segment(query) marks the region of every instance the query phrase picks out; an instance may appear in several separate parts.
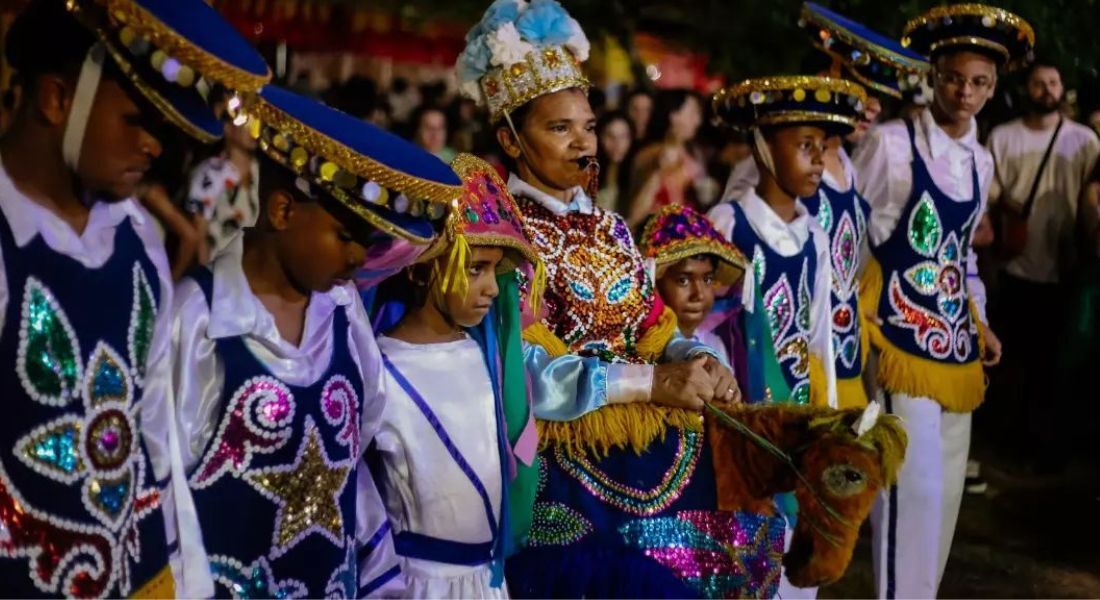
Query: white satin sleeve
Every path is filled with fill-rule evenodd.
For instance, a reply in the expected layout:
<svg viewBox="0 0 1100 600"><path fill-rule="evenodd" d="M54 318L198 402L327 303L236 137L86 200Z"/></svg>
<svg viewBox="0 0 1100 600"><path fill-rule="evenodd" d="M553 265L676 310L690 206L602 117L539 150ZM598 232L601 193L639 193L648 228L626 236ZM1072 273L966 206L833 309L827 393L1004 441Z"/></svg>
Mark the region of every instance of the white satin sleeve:
<svg viewBox="0 0 1100 600"><path fill-rule="evenodd" d="M361 459L357 471L356 520L356 542L359 571L359 597L403 598L406 588L393 542L391 526L380 494L367 464ZM385 406L383 367L379 348L360 296L353 291L351 304L347 306L349 324L348 345L352 359L358 368L363 382L362 412L360 430L361 448L365 451L379 431Z"/></svg>
<svg viewBox="0 0 1100 600"><path fill-rule="evenodd" d="M223 408L222 390L224 382L224 367L218 359L215 341L206 335L210 317L209 305L197 283L187 277L177 285L175 307L171 326L172 344L176 358L171 373L172 386L175 391L177 420L177 427L180 433L180 450L184 467L188 473L194 469L202 458L201 454L215 434Z"/></svg>
<svg viewBox="0 0 1100 600"><path fill-rule="evenodd" d="M864 140L856 149L852 157L857 191L871 206L871 215L868 225L869 238L872 244L882 244L889 238L901 217L911 189L911 172L912 150L904 122L900 120L893 120L871 129Z"/></svg>
<svg viewBox="0 0 1100 600"><path fill-rule="evenodd" d="M147 255L157 270L160 293L159 308L150 345L141 411L142 434L160 490L168 545L178 544L178 549L169 557L175 583L177 597L207 597L213 594L214 587L199 526L197 514L187 482L181 454L181 442L177 428L174 391L171 378L173 367L173 340L174 300L171 274L162 241L149 214L143 212L143 219L131 219L135 230L142 242Z"/></svg>
<svg viewBox="0 0 1100 600"><path fill-rule="evenodd" d="M811 321L809 347L810 353L817 356L824 369L827 388L828 405L832 408L837 408L838 404L831 318L832 313L830 292L832 275L828 239L827 234L812 220L810 229L815 248L817 265L813 287L813 296L811 302Z"/></svg>

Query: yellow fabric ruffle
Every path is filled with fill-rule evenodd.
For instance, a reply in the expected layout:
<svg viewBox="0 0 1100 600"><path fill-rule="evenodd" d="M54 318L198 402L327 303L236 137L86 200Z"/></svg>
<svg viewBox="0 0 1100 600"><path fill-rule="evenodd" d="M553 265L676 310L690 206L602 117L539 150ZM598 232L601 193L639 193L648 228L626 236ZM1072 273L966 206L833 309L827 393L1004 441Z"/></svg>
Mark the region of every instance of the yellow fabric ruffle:
<svg viewBox="0 0 1100 600"><path fill-rule="evenodd" d="M171 599L176 597L174 583L174 577L170 566L166 566L154 576L154 577L132 593L128 598L137 599Z"/></svg>
<svg viewBox="0 0 1100 600"><path fill-rule="evenodd" d="M540 450L553 446L559 446L572 456L588 453L605 457L612 448L629 448L639 455L655 440L663 436L668 426L698 431L702 429L702 420L699 414L687 410L659 406L644 402L630 404L608 405L572 421L555 421L537 420ZM639 341L637 347L639 355L649 361L654 362L661 358L665 348L678 328L675 314L666 306L657 323L647 331ZM568 346L541 321L524 329L523 336L524 341L541 346L554 358L569 353Z"/></svg>
<svg viewBox="0 0 1100 600"><path fill-rule="evenodd" d="M820 357L814 354L810 354L809 359L810 406L829 407L828 388L824 365Z"/></svg>
<svg viewBox="0 0 1100 600"><path fill-rule="evenodd" d="M862 378L857 376L857 377L846 379L837 378L837 387L838 409L863 408L867 406L868 402L868 398Z"/></svg>
<svg viewBox="0 0 1100 600"><path fill-rule="evenodd" d="M889 392L933 399L950 412L972 412L983 402L985 394L985 380L980 362L976 360L965 364L946 364L913 355L897 347L884 336L873 315L877 309L884 286L881 266L875 260L871 260L864 273L860 288L860 305L868 314L865 324L870 342L879 352L876 382ZM979 335L979 349L984 343Z"/></svg>

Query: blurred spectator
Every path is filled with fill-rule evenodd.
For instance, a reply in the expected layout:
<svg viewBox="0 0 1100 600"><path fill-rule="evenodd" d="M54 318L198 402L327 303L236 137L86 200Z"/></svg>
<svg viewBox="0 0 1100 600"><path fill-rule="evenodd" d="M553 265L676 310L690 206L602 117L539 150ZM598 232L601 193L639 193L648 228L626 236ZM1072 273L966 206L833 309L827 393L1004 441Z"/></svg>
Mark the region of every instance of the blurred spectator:
<svg viewBox="0 0 1100 600"><path fill-rule="evenodd" d="M408 80L402 77L396 77L387 96L389 108L389 118L396 123L407 123L412 113L422 102L421 96L418 89L410 84Z"/></svg>
<svg viewBox="0 0 1100 600"><path fill-rule="evenodd" d="M646 134L648 125L653 112L654 104L653 97L648 91L641 89L635 89L628 93L623 104L630 120L633 126L635 139L640 141Z"/></svg>
<svg viewBox="0 0 1100 600"><path fill-rule="evenodd" d="M225 120L223 146L217 154L199 163L192 171L187 205L194 218L198 230L206 232L199 242L198 256L200 264L206 264L240 229L251 226L255 223L259 208L258 179L258 164L255 158L256 141L249 134L246 127L239 127Z"/></svg>
<svg viewBox="0 0 1100 600"><path fill-rule="evenodd" d="M412 129L412 140L415 144L431 153L448 164L456 157L456 151L447 146L448 129L446 115L442 109L432 105L422 105L413 111L410 117L410 125Z"/></svg>
<svg viewBox="0 0 1100 600"><path fill-rule="evenodd" d="M604 114L597 122L596 131L598 143L597 157L601 169L599 194L596 199L598 205L609 211L619 210L620 192L625 186L626 170L622 168L634 140L634 135L631 123L623 111L613 111Z"/></svg>
<svg viewBox="0 0 1100 600"><path fill-rule="evenodd" d="M632 161L627 199L629 204L625 214L628 225L635 227L655 210L670 204L684 204L697 208L712 201L717 193L717 186L708 177L695 144L695 137L702 123L702 101L695 92L684 89L674 90L663 90L657 95L654 110L644 142Z"/></svg>
<svg viewBox="0 0 1100 600"><path fill-rule="evenodd" d="M883 110L881 99L876 94L868 94L864 107L862 118L854 130L845 139L849 146L849 153L864 139L866 135L878 120Z"/></svg>
<svg viewBox="0 0 1100 600"><path fill-rule="evenodd" d="M183 210L180 191L185 187L192 158L192 144L180 133L174 132L163 144L163 152L153 163L144 180L135 191L135 198L155 217L169 260L173 280L178 280L193 266L198 263L198 251L203 232L189 214Z"/></svg>
<svg viewBox="0 0 1100 600"><path fill-rule="evenodd" d="M482 141L486 131L485 122L478 112L478 107L473 100L459 96L453 100L447 112L448 123L451 127L450 140L451 146L457 152L465 152L481 155L486 144Z"/></svg>

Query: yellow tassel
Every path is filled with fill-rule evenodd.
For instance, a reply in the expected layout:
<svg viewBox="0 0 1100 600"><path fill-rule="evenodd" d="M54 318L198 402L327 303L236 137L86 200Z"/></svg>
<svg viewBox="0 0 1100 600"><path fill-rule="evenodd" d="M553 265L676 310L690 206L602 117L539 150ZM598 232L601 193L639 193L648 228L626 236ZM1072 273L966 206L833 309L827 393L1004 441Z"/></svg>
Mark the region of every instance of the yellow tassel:
<svg viewBox="0 0 1100 600"><path fill-rule="evenodd" d="M530 285L528 303L532 315L539 315L542 300L545 292L547 281L547 274L544 263L539 259L534 266L534 271L532 280Z"/></svg>
<svg viewBox="0 0 1100 600"><path fill-rule="evenodd" d="M465 271L470 249L464 235L459 234L455 236L451 246L445 270L440 284L440 288L444 295L452 291L457 292L459 296L464 298L468 287L468 283Z"/></svg>
<svg viewBox="0 0 1100 600"><path fill-rule="evenodd" d="M984 376L980 362L976 360L963 364L948 364L913 355L897 347L884 336L875 319L869 317L865 324L870 342L879 352L876 380L888 392L931 398L951 412L971 412L983 402L985 393ZM883 288L882 267L873 259L865 271L860 290L860 304L870 317L877 309ZM983 343L979 336L979 346Z"/></svg>
<svg viewBox="0 0 1100 600"><path fill-rule="evenodd" d="M700 414L689 411L653 405L647 402L605 406L574 420L562 422L538 420L537 424L541 449L558 445L573 457L588 452L604 457L612 448L629 448L640 455L654 440L663 437L668 426L701 431L702 421ZM666 306L657 323L644 334L637 347L639 354L649 360L659 359L678 326L673 312ZM554 358L569 353L568 346L541 321L523 330L523 340L541 346Z"/></svg>
<svg viewBox="0 0 1100 600"><path fill-rule="evenodd" d="M837 383L838 409L856 408L863 408L867 406L868 402L868 398L862 378L857 376L853 378L843 379L838 378Z"/></svg>
<svg viewBox="0 0 1100 600"><path fill-rule="evenodd" d="M809 359L810 406L829 407L828 391L827 380L824 366L820 357L811 353Z"/></svg>

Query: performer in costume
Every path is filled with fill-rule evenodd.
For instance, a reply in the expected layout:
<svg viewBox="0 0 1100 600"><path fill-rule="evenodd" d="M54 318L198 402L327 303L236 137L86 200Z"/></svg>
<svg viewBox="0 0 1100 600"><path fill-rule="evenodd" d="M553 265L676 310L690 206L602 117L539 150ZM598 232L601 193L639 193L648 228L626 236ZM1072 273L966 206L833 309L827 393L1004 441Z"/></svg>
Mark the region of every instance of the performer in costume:
<svg viewBox="0 0 1100 600"><path fill-rule="evenodd" d="M717 351L723 359L733 367L741 388L747 388L742 378L747 372L746 349L741 345L730 349L724 339L702 326L715 305L716 288L733 288L741 281L748 263L743 254L717 231L706 217L689 207L681 205L668 205L649 217L644 224L638 241L639 249L643 256L655 261L657 280L656 285L662 301L676 313L680 333L687 338L701 341Z"/></svg>
<svg viewBox="0 0 1100 600"><path fill-rule="evenodd" d="M910 437L910 451L895 486L881 496L874 514L876 589L880 597L934 597L947 561L964 484L972 412L984 400L984 383L981 360L997 360L997 344L985 323L984 297L971 248L972 236L984 212L993 169L991 156L978 142L974 116L994 93L998 69L1026 62L1035 39L1031 27L1018 16L996 8L972 4L936 8L908 23L902 44L932 59L933 103L915 119L888 122L874 129L853 157L859 177L859 191L873 207L869 230L873 257L861 285L861 306L872 316L867 323L871 344L879 353L876 377L886 410L902 417ZM984 357L982 339L993 342Z"/></svg>
<svg viewBox="0 0 1100 600"><path fill-rule="evenodd" d="M518 207L492 166L473 156L460 154L452 164L464 181L464 196L449 216L445 234L414 266L385 283L379 293L383 321L376 320L385 370L386 405L375 441L380 460L378 475L406 585L407 598L505 598L508 594L503 575L504 559L529 530L537 476L535 426L529 403L522 357L520 303L517 268L543 281L542 266L524 231Z"/></svg>
<svg viewBox="0 0 1100 600"><path fill-rule="evenodd" d="M187 558L202 553L192 502L182 475L170 397L163 394L169 368L171 274L154 219L130 196L146 169L160 153L167 124L208 143L221 135L221 126L198 91L215 82L246 93L257 90L270 76L261 58L206 2L189 0L166 3L150 0L36 0L27 6L6 35L6 56L15 69L24 95L0 144L0 284L2 387L9 410L0 429L0 575L5 595L20 597L207 596L212 590L208 568Z"/></svg>
<svg viewBox="0 0 1100 600"><path fill-rule="evenodd" d="M795 403L837 407L830 304L831 268L828 237L798 198L815 194L824 168L822 156L827 137L852 131L866 94L860 86L848 81L818 77L793 76L749 80L719 92L712 98L716 113L729 125L752 131L761 184L740 200L713 208L709 217L735 245L752 253L754 275L760 283L776 350ZM745 299L746 307L752 306L750 297Z"/></svg>
<svg viewBox="0 0 1100 600"><path fill-rule="evenodd" d="M429 243L445 214L445 206L461 194L460 181L444 163L399 138L314 101L270 85L249 102L232 108L231 117L247 126L261 149L260 186L263 208L258 225L232 240L208 268L202 267L179 284L172 316L175 359L171 385L177 401L183 456L218 597L353 597L392 590L401 581L380 497L360 456L376 432L383 407L381 357L352 277L371 251L397 237L423 245Z"/></svg>
<svg viewBox="0 0 1100 600"><path fill-rule="evenodd" d="M823 158L825 167L817 194L801 199L810 214L816 217L829 237L833 277L831 291L833 339L839 403L841 407L864 406L868 403L862 375L867 347L864 337L858 295L858 279L863 267L870 207L857 191L856 174L839 135L829 138ZM804 3L800 23L810 34L815 46L833 59L830 76L850 78L866 87L869 93L877 93L900 100L904 91L920 84L930 67L925 58L903 47L899 43L823 7L812 3Z"/></svg>
<svg viewBox="0 0 1100 600"><path fill-rule="evenodd" d="M698 410L704 399L731 399L737 391L731 374L705 345L678 336L674 317L655 297L652 271L637 250L621 217L600 210L581 187L595 146L594 118L583 90L589 85L579 69L589 47L578 25L552 0L528 2L496 1L471 33L458 67L463 92L488 104L500 144L517 166L508 183L547 270L546 309L539 320L525 330L527 364L540 436L540 482L528 544L507 562L510 591L515 596L677 597L773 594L778 574L782 520L775 516L718 512L713 463Z"/></svg>

